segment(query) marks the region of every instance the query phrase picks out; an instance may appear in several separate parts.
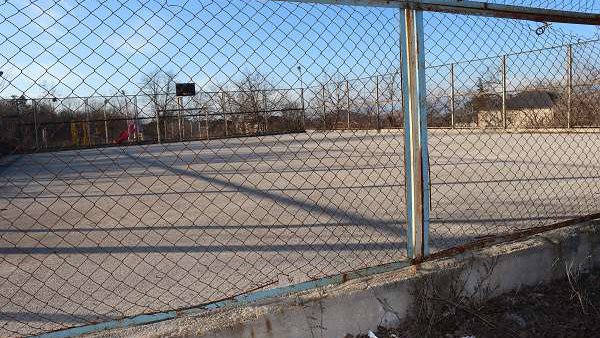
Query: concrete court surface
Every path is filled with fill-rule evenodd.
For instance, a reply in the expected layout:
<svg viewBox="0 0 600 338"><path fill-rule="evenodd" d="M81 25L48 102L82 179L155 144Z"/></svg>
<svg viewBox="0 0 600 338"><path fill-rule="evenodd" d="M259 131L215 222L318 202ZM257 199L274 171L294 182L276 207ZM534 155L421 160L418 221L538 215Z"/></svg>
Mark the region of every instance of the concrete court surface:
<svg viewBox="0 0 600 338"><path fill-rule="evenodd" d="M397 130L371 131L341 131L95 149L13 156L1 160L0 173L0 337L22 336L126 316L197 305L257 289L279 286L365 267L405 259L403 133ZM431 250L443 249L483 236L554 222L598 211L600 179L600 134L591 133L504 133L473 131L432 130L429 136L432 190Z"/></svg>

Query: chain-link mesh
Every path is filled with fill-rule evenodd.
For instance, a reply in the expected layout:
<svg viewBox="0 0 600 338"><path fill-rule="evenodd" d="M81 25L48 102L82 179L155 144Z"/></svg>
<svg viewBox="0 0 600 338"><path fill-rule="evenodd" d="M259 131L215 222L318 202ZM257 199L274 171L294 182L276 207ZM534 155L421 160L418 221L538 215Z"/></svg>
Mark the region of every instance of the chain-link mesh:
<svg viewBox="0 0 600 338"><path fill-rule="evenodd" d="M304 5L267 1L119 1L14 1L0 3L0 69L3 73L1 110L3 156L0 171L0 336L20 336L139 314L194 306L259 289L275 287L405 259L403 144L399 98L398 64L398 10L389 9ZM175 83L195 82L196 95L177 97Z"/></svg>
<svg viewBox="0 0 600 338"><path fill-rule="evenodd" d="M512 20L434 13L425 15L427 95L432 194L431 199L431 247L436 250L466 243L477 238L548 224L598 212L597 193L600 183L596 163L600 159L599 118L597 102L599 44L597 39L583 41L575 36L572 29L581 36L595 36L595 27L586 31L572 27ZM592 4L566 4L562 7L548 2L548 7L585 11L593 8Z"/></svg>
<svg viewBox="0 0 600 338"><path fill-rule="evenodd" d="M406 259L403 108L400 65L399 9L264 1L65 0L4 1L0 5L0 308L0 336L23 336L139 314L194 306L251 291L289 284ZM580 41L579 36L594 37L595 31L570 32L568 26L435 13L425 13L427 96L431 174L431 248L438 250L486 236L596 212L598 134L597 129L598 41ZM596 12L599 6L593 1L497 1L508 4L587 12ZM195 83L196 93L189 96L176 96L176 83Z"/></svg>

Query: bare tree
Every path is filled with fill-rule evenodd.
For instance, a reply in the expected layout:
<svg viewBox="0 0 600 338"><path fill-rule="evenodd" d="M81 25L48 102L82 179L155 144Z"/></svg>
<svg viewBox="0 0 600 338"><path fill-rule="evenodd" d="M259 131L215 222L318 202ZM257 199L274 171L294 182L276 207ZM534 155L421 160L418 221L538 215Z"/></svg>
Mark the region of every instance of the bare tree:
<svg viewBox="0 0 600 338"><path fill-rule="evenodd" d="M164 129L162 133L166 136L168 132L171 118L169 118L167 111L173 104L173 100L170 96L175 90L175 76L173 73L157 69L143 77L141 84L141 92L147 97L155 112L156 119L156 128L159 140L161 135L160 128ZM171 128L171 137L173 137L173 128ZM162 119L158 120L160 116Z"/></svg>
<svg viewBox="0 0 600 338"><path fill-rule="evenodd" d="M223 132L224 136L229 136L231 130L233 134L238 134L239 120L236 114L232 114L232 104L235 100L235 98L232 91L228 90L226 85L218 85L216 91L216 97L214 97L212 101L214 101L216 106L216 110L222 112L223 116Z"/></svg>
<svg viewBox="0 0 600 338"><path fill-rule="evenodd" d="M243 113L242 118L242 131L245 133L249 131L264 132L268 131L268 119L270 103L270 97L273 91L273 86L268 80L266 76L257 71L253 72L248 72L239 80L234 82L235 90L234 101L238 112Z"/></svg>
<svg viewBox="0 0 600 338"><path fill-rule="evenodd" d="M143 94L147 96L150 101L159 112L166 110L171 102L169 95L174 93L175 81L175 74L158 69L147 75L142 79L141 90Z"/></svg>
<svg viewBox="0 0 600 338"><path fill-rule="evenodd" d="M400 127L403 123L403 109L401 99L402 95L401 90L401 77L399 71L396 71L389 75L387 81L385 75L382 79L384 82L384 86L382 91L383 101L389 111L386 118L390 127Z"/></svg>
<svg viewBox="0 0 600 338"><path fill-rule="evenodd" d="M347 113L347 105L348 100L345 85L346 81L341 75L331 76L325 74L322 78L318 93L315 93L314 108L316 118L320 121L319 125L321 125L323 129L334 129L338 128L341 121L341 117Z"/></svg>

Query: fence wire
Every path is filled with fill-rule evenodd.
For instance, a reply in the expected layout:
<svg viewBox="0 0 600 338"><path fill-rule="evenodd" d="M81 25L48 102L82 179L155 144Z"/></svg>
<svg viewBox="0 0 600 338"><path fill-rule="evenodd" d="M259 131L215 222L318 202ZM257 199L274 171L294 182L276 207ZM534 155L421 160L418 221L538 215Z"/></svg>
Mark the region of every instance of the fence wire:
<svg viewBox="0 0 600 338"><path fill-rule="evenodd" d="M403 111L398 9L266 1L59 1L13 1L0 3L0 258L0 337L26 336L140 314L195 306L256 290L272 288L406 259ZM431 250L436 251L489 236L597 212L599 124L597 105L599 44L595 31L573 31L569 26L435 13L425 13L427 97L431 175ZM518 5L586 12L598 11L596 2L498 1ZM177 97L175 83L195 83L196 94Z"/></svg>
<svg viewBox="0 0 600 338"><path fill-rule="evenodd" d="M195 306L255 290L271 288L405 259L403 135L397 115L401 107L389 95L391 87L380 76L398 71L398 11L386 9L308 5L265 1L189 1L181 3L158 1L95 2L83 1L8 2L0 3L0 68L3 72L1 112L3 156L0 169L0 337L24 336L139 314ZM175 97L175 82L196 82L195 96ZM379 104L373 90L379 85L389 104Z"/></svg>
<svg viewBox="0 0 600 338"><path fill-rule="evenodd" d="M594 31L577 33L590 36L589 40L574 37L571 27L493 18L481 18L447 14L427 13L425 17L427 97L432 194L430 239L433 251L467 243L475 239L558 222L598 212L597 193L600 182L596 162L600 159L599 108L591 106L597 99L600 46ZM584 11L590 7L567 7ZM458 30L462 33L453 35L446 32Z"/></svg>

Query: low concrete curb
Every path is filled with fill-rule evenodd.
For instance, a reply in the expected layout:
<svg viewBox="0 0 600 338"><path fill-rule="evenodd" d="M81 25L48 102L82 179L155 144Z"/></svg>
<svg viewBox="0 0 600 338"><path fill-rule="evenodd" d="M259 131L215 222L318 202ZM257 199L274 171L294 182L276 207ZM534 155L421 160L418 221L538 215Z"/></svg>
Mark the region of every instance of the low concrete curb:
<svg viewBox="0 0 600 338"><path fill-rule="evenodd" d="M395 326L409 316L420 302L418 290L423 290L426 281L434 281L440 291L452 281L458 281L464 286L463 293L483 300L508 291L564 277L566 267L572 271L589 269L600 263L600 222L592 221L546 232L526 239L500 244L426 262L395 271L352 280L340 285L322 288L257 302L247 306L233 307L153 324L92 334L85 337L135 337L140 338L169 337L253 338L260 337L295 338L341 338L348 334L364 333L369 329L374 330L379 326Z"/></svg>

